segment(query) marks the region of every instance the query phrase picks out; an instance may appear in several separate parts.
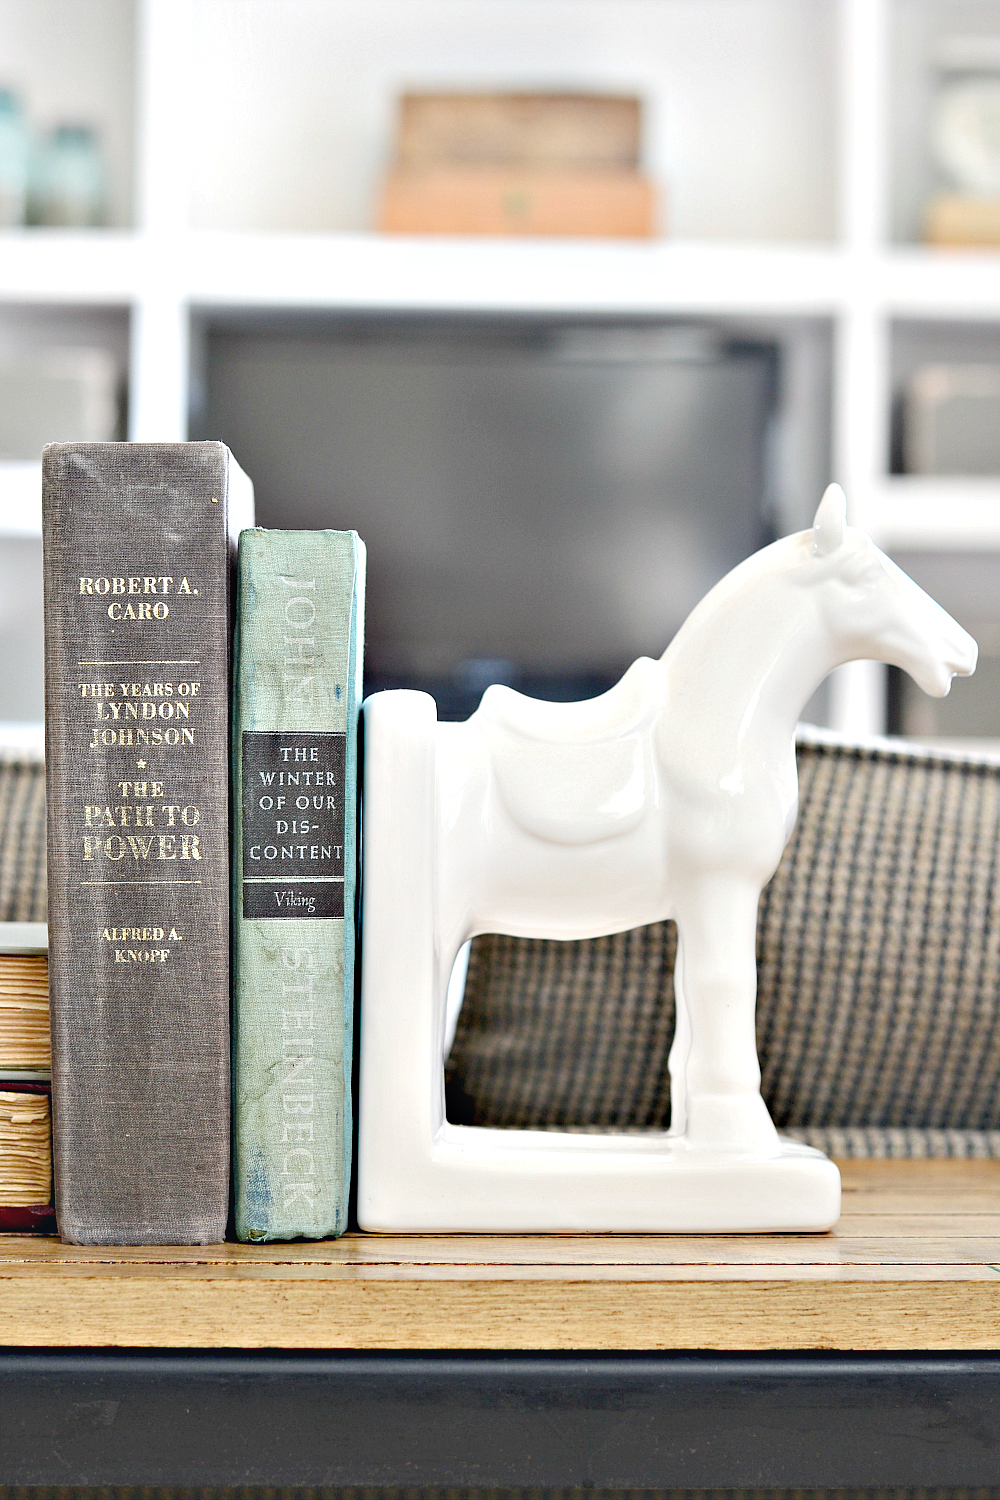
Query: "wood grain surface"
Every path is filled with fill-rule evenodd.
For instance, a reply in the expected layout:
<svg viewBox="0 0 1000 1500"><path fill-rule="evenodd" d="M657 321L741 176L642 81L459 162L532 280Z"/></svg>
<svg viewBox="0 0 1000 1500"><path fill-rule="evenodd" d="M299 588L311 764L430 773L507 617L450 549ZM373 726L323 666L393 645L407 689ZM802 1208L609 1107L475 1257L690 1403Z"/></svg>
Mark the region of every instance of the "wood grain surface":
<svg viewBox="0 0 1000 1500"><path fill-rule="evenodd" d="M790 1350L976 1350L1000 1348L1000 1162L843 1162L844 1211L836 1232L819 1236L349 1236L323 1243L110 1249L61 1245L56 1239L6 1236L0 1239L0 1345L399 1349Z"/></svg>

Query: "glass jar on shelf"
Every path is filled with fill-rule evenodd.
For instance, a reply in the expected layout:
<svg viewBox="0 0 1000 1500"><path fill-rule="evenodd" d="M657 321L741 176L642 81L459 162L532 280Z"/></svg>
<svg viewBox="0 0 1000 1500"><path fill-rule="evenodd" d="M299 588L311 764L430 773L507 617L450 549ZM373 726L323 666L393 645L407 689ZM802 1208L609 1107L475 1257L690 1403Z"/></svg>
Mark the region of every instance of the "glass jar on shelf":
<svg viewBox="0 0 1000 1500"><path fill-rule="evenodd" d="M35 224L73 228L97 227L105 222L106 202L106 183L103 159L95 132L91 127L79 124L59 124L40 142L35 153L31 185L31 218Z"/></svg>
<svg viewBox="0 0 1000 1500"><path fill-rule="evenodd" d="M26 222L30 151L30 138L27 124L17 96L12 90L0 87L0 228L21 226Z"/></svg>

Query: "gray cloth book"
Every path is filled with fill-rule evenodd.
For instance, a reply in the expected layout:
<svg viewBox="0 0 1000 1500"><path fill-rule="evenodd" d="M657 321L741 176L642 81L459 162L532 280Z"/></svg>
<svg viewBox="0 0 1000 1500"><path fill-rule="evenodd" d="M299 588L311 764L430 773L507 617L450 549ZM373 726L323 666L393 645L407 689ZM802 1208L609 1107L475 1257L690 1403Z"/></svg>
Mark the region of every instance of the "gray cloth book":
<svg viewBox="0 0 1000 1500"><path fill-rule="evenodd" d="M225 1238L229 1191L229 809L228 764L230 597L235 537L253 518L252 487L223 444L52 444L43 453L49 953L56 1209L62 1238L81 1244L212 1243Z"/></svg>
<svg viewBox="0 0 1000 1500"><path fill-rule="evenodd" d="M235 821L233 886L234 982L234 1123L236 1230L240 1240L255 1241L333 1237L345 1229L351 1168L351 1072L353 1023L357 800L357 735L363 655L365 547L355 531L257 531L246 531L240 539L233 739Z"/></svg>

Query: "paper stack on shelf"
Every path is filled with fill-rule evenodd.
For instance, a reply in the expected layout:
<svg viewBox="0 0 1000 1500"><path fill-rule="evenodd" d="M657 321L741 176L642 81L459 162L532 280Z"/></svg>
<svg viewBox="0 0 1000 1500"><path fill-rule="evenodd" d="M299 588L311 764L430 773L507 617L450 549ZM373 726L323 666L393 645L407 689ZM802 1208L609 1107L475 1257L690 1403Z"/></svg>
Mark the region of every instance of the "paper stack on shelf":
<svg viewBox="0 0 1000 1500"><path fill-rule="evenodd" d="M47 959L44 953L14 953L4 950L9 938L0 928L0 982L0 1081L6 1076L9 1069L49 1069L51 1065Z"/></svg>

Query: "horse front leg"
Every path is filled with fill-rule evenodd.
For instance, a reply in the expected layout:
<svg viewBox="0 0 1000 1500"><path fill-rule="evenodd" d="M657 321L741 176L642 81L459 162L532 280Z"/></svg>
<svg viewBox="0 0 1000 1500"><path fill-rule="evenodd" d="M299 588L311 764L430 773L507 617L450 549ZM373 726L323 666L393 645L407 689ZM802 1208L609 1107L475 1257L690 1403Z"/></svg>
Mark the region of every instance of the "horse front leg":
<svg viewBox="0 0 1000 1500"><path fill-rule="evenodd" d="M692 877L678 905L680 991L690 1036L684 1072L685 1137L693 1144L763 1149L775 1146L778 1136L759 1091L760 1075L755 1033L756 977L756 930L759 887L739 877L711 874Z"/></svg>

